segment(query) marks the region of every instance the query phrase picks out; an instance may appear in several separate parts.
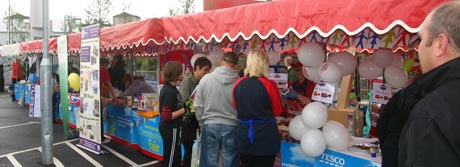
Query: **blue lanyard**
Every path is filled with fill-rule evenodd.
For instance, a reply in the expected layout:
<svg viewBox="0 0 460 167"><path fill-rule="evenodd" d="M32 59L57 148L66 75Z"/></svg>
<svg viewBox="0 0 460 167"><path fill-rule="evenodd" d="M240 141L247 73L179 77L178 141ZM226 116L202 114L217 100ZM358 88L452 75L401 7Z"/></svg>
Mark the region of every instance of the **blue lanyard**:
<svg viewBox="0 0 460 167"><path fill-rule="evenodd" d="M252 124L257 123L274 123L275 121L275 119L269 120L259 120L251 119L249 120L240 120L240 123L245 124L249 125L248 126L248 135L250 142L250 144L253 144L254 142L254 125Z"/></svg>

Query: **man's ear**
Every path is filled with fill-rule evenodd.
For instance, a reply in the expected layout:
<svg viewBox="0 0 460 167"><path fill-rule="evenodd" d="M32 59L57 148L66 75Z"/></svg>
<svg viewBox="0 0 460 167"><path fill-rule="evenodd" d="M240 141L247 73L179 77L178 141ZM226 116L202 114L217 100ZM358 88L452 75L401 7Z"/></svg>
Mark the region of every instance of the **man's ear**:
<svg viewBox="0 0 460 167"><path fill-rule="evenodd" d="M449 38L444 33L440 33L435 39L435 43L434 44L436 51L435 50L436 55L434 56L439 57L440 57L446 54L448 46L449 46Z"/></svg>

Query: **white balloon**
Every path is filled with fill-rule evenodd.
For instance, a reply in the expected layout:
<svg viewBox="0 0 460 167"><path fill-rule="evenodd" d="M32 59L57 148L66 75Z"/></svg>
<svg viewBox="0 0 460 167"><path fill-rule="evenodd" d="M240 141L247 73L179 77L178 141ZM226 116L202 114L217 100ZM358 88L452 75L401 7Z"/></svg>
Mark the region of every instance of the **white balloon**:
<svg viewBox="0 0 460 167"><path fill-rule="evenodd" d="M317 129L323 126L326 121L327 121L327 117L328 113L327 114L327 109L322 103L318 102L312 102L305 106L302 111L302 118L305 124L309 127L313 129Z"/></svg>
<svg viewBox="0 0 460 167"><path fill-rule="evenodd" d="M318 81L320 81L321 77L320 79L319 71L319 67L310 67L312 68L304 66L302 68L302 72L306 79L307 78L309 80L317 82Z"/></svg>
<svg viewBox="0 0 460 167"><path fill-rule="evenodd" d="M391 66L393 59L393 53L391 50L383 49L379 49L375 51L374 52L370 57L370 58L375 64L381 68L385 68Z"/></svg>
<svg viewBox="0 0 460 167"><path fill-rule="evenodd" d="M397 54L393 54L393 57L392 66L399 67L399 68L403 68L403 60L402 56Z"/></svg>
<svg viewBox="0 0 460 167"><path fill-rule="evenodd" d="M383 73L383 69L376 65L372 60L368 59L362 62L361 62L358 68L359 73L360 77L370 80L374 79L381 75Z"/></svg>
<svg viewBox="0 0 460 167"><path fill-rule="evenodd" d="M194 54L191 59L191 66L194 67L195 62L198 58L202 57L206 57L206 55L202 53L196 53L198 54Z"/></svg>
<svg viewBox="0 0 460 167"><path fill-rule="evenodd" d="M355 58L353 55L347 52L343 51L344 52L332 53L328 58L328 62L335 62L340 68L342 72L343 76L354 73L357 65L357 62Z"/></svg>
<svg viewBox="0 0 460 167"><path fill-rule="evenodd" d="M347 130L343 125L336 121L329 121L323 126L322 131L326 139L327 145L327 146L331 148L340 151L345 150L349 147L348 146L350 139L350 137Z"/></svg>
<svg viewBox="0 0 460 167"><path fill-rule="evenodd" d="M329 83L334 83L338 82L341 77L342 77L342 73L339 66L336 63L332 62L326 62L322 64L319 69L319 75L322 80Z"/></svg>
<svg viewBox="0 0 460 167"><path fill-rule="evenodd" d="M304 65L302 66L313 67L319 67L324 62L325 58L325 53L322 47L316 43L307 43L299 47L298 53L298 57L299 61Z"/></svg>
<svg viewBox="0 0 460 167"><path fill-rule="evenodd" d="M270 65L274 65L278 63L279 62L281 57L279 52L275 51L269 51L268 53L267 51L267 55L269 60Z"/></svg>
<svg viewBox="0 0 460 167"><path fill-rule="evenodd" d="M326 142L325 138L323 134L320 130L310 130L304 134L301 139L300 144L302 152L304 152L307 156L312 157L316 157L320 155L325 151L326 147Z"/></svg>
<svg viewBox="0 0 460 167"><path fill-rule="evenodd" d="M385 80L385 81L393 87L396 88L402 88L408 81L408 75L406 71L401 68L393 66L389 66L391 67L386 68L384 72Z"/></svg>
<svg viewBox="0 0 460 167"><path fill-rule="evenodd" d="M302 136L309 130L311 129L305 124L304 123L301 115L299 115L295 117L290 121L288 129L289 129L289 133L291 137L297 140L301 140Z"/></svg>

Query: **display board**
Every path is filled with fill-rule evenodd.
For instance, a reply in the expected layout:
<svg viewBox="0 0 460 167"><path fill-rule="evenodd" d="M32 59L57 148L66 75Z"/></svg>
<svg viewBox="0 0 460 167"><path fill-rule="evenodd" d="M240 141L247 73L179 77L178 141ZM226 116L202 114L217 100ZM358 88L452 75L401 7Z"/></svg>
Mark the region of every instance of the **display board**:
<svg viewBox="0 0 460 167"><path fill-rule="evenodd" d="M82 110L81 109L77 120L80 121L76 124L80 125L80 141L78 145L79 146L97 154L101 153L101 142L102 138L101 133L102 129L101 124L101 113L100 92L99 59L100 55L99 48L99 42L100 30L99 25L92 25L82 29L81 55L80 60L80 98Z"/></svg>

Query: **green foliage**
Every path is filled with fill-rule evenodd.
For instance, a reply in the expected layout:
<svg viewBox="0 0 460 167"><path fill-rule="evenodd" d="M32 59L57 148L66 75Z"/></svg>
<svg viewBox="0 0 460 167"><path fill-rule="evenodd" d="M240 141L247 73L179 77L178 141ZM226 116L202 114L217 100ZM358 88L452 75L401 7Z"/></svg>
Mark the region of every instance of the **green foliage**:
<svg viewBox="0 0 460 167"><path fill-rule="evenodd" d="M29 19L28 17L18 13L14 8L13 5L10 9L9 13L7 9L3 15L4 17L3 22L7 29L10 29L12 36L12 42L24 42L29 39L30 35L29 30L30 30L30 26ZM10 21L10 24L7 23Z"/></svg>
<svg viewBox="0 0 460 167"><path fill-rule="evenodd" d="M110 8L112 4L110 0L93 0L93 2L84 9L86 14L86 16L85 23L81 25L84 26L95 24L99 24L101 27L105 27L110 26L109 18L108 14L110 13Z"/></svg>

